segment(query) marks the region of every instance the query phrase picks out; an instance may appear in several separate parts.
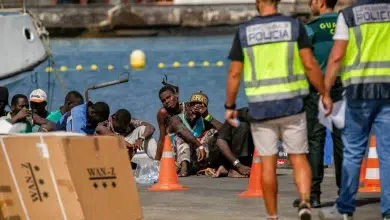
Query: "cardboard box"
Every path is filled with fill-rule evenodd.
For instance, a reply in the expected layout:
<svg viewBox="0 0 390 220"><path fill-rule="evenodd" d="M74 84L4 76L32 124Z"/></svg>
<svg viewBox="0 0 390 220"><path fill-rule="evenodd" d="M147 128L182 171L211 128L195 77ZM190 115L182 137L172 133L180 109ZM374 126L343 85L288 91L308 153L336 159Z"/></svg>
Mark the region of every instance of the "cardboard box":
<svg viewBox="0 0 390 220"><path fill-rule="evenodd" d="M126 148L121 138L110 136L74 136L54 134L41 134L37 133L33 135L0 136L0 220L29 220L55 220L59 219L74 220L106 220L110 219L121 220L134 220L143 219L142 211Z"/></svg>

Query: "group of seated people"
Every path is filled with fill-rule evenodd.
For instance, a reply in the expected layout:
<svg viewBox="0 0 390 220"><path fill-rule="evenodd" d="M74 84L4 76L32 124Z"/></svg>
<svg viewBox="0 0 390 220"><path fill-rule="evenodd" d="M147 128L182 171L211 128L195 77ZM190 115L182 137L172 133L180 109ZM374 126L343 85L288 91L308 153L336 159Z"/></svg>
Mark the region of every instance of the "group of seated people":
<svg viewBox="0 0 390 220"><path fill-rule="evenodd" d="M228 122L221 123L210 114L208 110L209 101L207 95L200 91L192 94L188 101L180 103L178 87L163 81L163 86L158 93L162 106L157 113L157 119L160 132L158 142L153 137L155 127L149 123L133 118L130 112L125 109L120 109L110 116L110 108L106 103L101 101L93 103L89 101L85 102L83 97L78 91L70 91L65 97L64 104L51 113L46 110L47 102L47 94L41 89L33 90L28 98L22 94L17 94L12 97L10 105L10 111L5 111L8 104L9 94L7 88L0 86L0 119L4 119L12 124L22 125L17 132L24 133L61 131L74 132L89 135L115 135L123 137L127 147L131 161L136 153L144 152L150 158L154 160L161 160L164 141L167 134L170 138L176 161L176 165L179 177L183 177L194 174L203 174L215 177L249 177L254 149L249 122L251 118L248 108L242 108L238 110L239 127L233 127Z"/></svg>

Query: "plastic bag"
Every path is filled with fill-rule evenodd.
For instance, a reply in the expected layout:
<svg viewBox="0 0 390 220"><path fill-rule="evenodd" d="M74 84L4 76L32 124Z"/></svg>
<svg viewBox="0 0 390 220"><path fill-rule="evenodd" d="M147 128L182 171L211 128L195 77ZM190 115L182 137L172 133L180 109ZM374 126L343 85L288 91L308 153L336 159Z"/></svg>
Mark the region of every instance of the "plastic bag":
<svg viewBox="0 0 390 220"><path fill-rule="evenodd" d="M159 172L160 166L160 162L155 160L147 159L145 159L137 163L137 167L135 173L135 181L139 184L151 185L152 184L157 183Z"/></svg>

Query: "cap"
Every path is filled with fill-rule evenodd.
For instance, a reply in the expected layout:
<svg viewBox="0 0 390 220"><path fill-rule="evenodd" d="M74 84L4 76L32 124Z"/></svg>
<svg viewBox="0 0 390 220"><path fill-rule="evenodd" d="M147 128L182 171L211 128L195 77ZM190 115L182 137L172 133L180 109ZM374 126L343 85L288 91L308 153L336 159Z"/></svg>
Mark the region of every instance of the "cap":
<svg viewBox="0 0 390 220"><path fill-rule="evenodd" d="M192 94L189 102L199 102L205 104L207 107L208 103L208 98L206 94L202 93L202 91L200 91Z"/></svg>
<svg viewBox="0 0 390 220"><path fill-rule="evenodd" d="M0 87L0 101L7 103L5 104L8 105L9 93L7 88L5 87Z"/></svg>
<svg viewBox="0 0 390 220"><path fill-rule="evenodd" d="M42 102L46 102L47 100L47 96L45 92L41 89L37 89L31 92L29 101L32 102L40 103Z"/></svg>

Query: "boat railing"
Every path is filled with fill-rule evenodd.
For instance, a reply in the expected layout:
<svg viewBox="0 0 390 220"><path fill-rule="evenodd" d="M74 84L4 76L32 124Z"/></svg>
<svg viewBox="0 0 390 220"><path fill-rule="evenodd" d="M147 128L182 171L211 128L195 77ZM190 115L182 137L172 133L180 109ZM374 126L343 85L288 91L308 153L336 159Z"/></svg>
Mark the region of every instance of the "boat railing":
<svg viewBox="0 0 390 220"><path fill-rule="evenodd" d="M192 2L188 4L175 4L173 0L123 0L65 0L0 0L0 8L23 8L23 6L28 8L35 7L49 7L73 5L71 6L80 5L80 7L88 5L89 6L114 6L120 4L125 4L137 6L141 5L148 6L148 5L153 6L159 5L164 6L177 6L200 5L210 5L210 2L214 2L211 5L218 5L219 1L202 0L196 1L196 4ZM308 0L281 0L281 4L287 4L308 5ZM224 1L220 0L222 5L228 5L241 4L246 5L251 4L252 1L241 0L231 1L227 3L223 3ZM340 5L349 5L355 2L357 0L339 0L338 3Z"/></svg>

